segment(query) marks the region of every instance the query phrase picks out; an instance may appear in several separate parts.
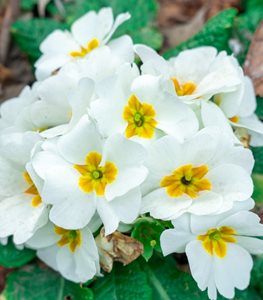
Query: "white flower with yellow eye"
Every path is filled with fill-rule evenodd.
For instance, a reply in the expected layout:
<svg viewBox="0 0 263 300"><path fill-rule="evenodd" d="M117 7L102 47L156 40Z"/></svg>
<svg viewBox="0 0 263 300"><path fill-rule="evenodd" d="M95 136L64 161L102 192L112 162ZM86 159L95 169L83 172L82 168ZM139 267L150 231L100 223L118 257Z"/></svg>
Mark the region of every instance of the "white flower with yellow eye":
<svg viewBox="0 0 263 300"><path fill-rule="evenodd" d="M169 136L163 137L152 144L148 149L149 153L146 165L149 170L149 175L143 186L143 192L144 196L142 204L142 213L148 212L154 217L160 219L169 220L174 219L186 212L198 215L213 214L217 214L231 209L235 201L243 201L250 197L253 191L253 184L250 176L254 161L251 151L240 146L236 147L233 145L231 137L227 136L217 128L204 128L191 139L181 144L175 137Z"/></svg>
<svg viewBox="0 0 263 300"><path fill-rule="evenodd" d="M224 126L225 130L230 130L230 124L234 130L238 130L241 128L247 129L247 131L250 136L250 146L263 146L263 124L258 118L255 113L256 107L256 100L252 82L248 77L244 77L242 90L237 93L224 93L216 95L213 100L206 103L202 103L201 108L201 115L204 126L212 126L210 125Z"/></svg>
<svg viewBox="0 0 263 300"><path fill-rule="evenodd" d="M174 96L162 91L162 79L151 75L143 75L138 77L135 67L126 66L117 75L101 83L100 89L98 89L99 98L91 103L90 114L97 122L99 128L104 136L109 136L115 133L119 133L127 137L143 143L152 140L162 135L167 134L173 135L182 141L196 133L198 129L198 122L196 117L192 110L186 105L182 103Z"/></svg>
<svg viewBox="0 0 263 300"><path fill-rule="evenodd" d="M65 74L60 74L50 77L34 86L32 90L28 89L23 92L20 97L4 103L1 107L1 114L3 127L2 134L7 135L11 132L17 132L31 131L38 132L42 137L51 138L66 132L76 124L83 114L87 113L89 105L94 96L94 82L88 78L83 78L79 80L74 80Z"/></svg>
<svg viewBox="0 0 263 300"><path fill-rule="evenodd" d="M37 250L37 256L49 266L62 274L62 276L71 281L78 283L84 283L92 278L96 275L100 275L100 271L98 250L91 231L88 227L76 230L67 230L57 226L56 226L50 222L49 223L37 231L35 235L25 244L29 247Z"/></svg>
<svg viewBox="0 0 263 300"><path fill-rule="evenodd" d="M30 164L31 152L36 143L39 141L39 136L34 133L21 133L9 138L8 142L1 146L0 151L0 187L1 191L0 210L0 238L5 238L12 235L15 243L17 244L21 244L28 240L33 235L36 230L47 223L48 219L48 207L43 203L40 195L42 187L42 181L34 172Z"/></svg>
<svg viewBox="0 0 263 300"><path fill-rule="evenodd" d="M248 287L250 279L250 274L253 264L251 254L257 255L263 253L263 241L255 237L263 236L263 227L258 216L254 213L243 210L215 216L196 216L187 214L173 221L174 229L169 229L164 231L161 236L161 246L164 256L175 252L180 253L186 252L192 276L197 283L199 288L203 291L207 289L209 298L213 300L217 299L217 291L223 296L230 299L234 298L235 288L243 290Z"/></svg>
<svg viewBox="0 0 263 300"><path fill-rule="evenodd" d="M130 18L129 13L123 13L118 15L114 22L113 13L111 8L103 8L97 13L92 10L74 22L71 27L71 32L68 31L56 30L47 37L40 45L40 50L43 54L35 64L36 70L36 76L39 81L51 75L55 71L67 63L75 59L81 59L85 57L95 49L108 43L117 28L124 22ZM113 47L115 48L121 46L122 40L113 40ZM108 46L112 46L110 42Z"/></svg>
<svg viewBox="0 0 263 300"><path fill-rule="evenodd" d="M200 47L180 52L177 56L167 61L152 49L144 45L135 45L135 51L143 62L142 69L143 74L151 74L157 76L162 76L167 82L167 89L172 93L177 95L181 100L192 103L199 103L199 100L208 100L212 96L221 92L231 92L239 89L242 82L242 72L237 62L233 57L229 56L224 52L217 53L216 47Z"/></svg>
<svg viewBox="0 0 263 300"><path fill-rule="evenodd" d="M120 135L113 135L106 140L102 140L99 133L87 116L84 116L76 126L69 133L58 139L57 146L57 151L53 150L37 153L33 160L33 167L38 174L45 182L42 194L43 202L53 205L50 212L50 218L52 222L61 227L68 229L75 229L82 228L87 225L95 213L97 211L105 227L106 234L110 234L117 229L119 222L128 223L133 222L139 213L141 202L141 192L139 187L147 175L147 169L141 164L143 164L146 153L142 146L126 139Z"/></svg>

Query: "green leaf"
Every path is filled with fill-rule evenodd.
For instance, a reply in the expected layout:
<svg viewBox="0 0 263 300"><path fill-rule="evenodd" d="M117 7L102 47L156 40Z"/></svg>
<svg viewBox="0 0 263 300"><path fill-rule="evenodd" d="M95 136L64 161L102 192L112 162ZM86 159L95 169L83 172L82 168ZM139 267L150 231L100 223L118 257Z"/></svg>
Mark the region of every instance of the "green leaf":
<svg viewBox="0 0 263 300"><path fill-rule="evenodd" d="M247 54L248 49L254 33L258 25L263 18L263 0L246 0L245 3L245 12L236 18L234 25L233 32L233 36L237 38L241 42L242 48L240 52L237 57L241 65L244 61Z"/></svg>
<svg viewBox="0 0 263 300"><path fill-rule="evenodd" d="M208 300L207 292L200 291L195 282L190 274L183 272L179 270L174 259L170 256L164 259L156 257L148 263L143 263L143 268L147 274L150 283L153 289L153 300L192 300L192 299L196 300L200 299L204 300ZM236 290L234 300L258 300L262 299L255 289L251 287L244 291ZM218 294L218 300L226 299Z"/></svg>
<svg viewBox="0 0 263 300"><path fill-rule="evenodd" d="M263 174L257 174L255 172L252 176L254 185L254 191L252 197L257 203L263 202Z"/></svg>
<svg viewBox="0 0 263 300"><path fill-rule="evenodd" d="M253 168L253 173L260 174L262 174L263 176L263 147L251 147L255 161L254 170Z"/></svg>
<svg viewBox="0 0 263 300"><path fill-rule="evenodd" d="M32 63L38 59L41 55L39 47L44 38L55 29L63 29L67 28L67 25L61 23L51 19L41 19L35 18L37 19L25 20L19 20L15 22L12 26L11 31L14 39L20 48L22 52L26 53Z"/></svg>
<svg viewBox="0 0 263 300"><path fill-rule="evenodd" d="M147 261L150 259L153 254L153 250L155 249L156 251L161 252L160 241L160 237L161 233L165 230L165 226L160 222L157 220L153 219L149 217L145 217L147 218L142 218L138 219L134 225L131 235L133 238L141 242L144 246L144 252L142 255L145 259Z"/></svg>
<svg viewBox="0 0 263 300"><path fill-rule="evenodd" d="M26 11L30 11L33 10L33 9L38 2L38 0L21 0L20 5L21 9Z"/></svg>
<svg viewBox="0 0 263 300"><path fill-rule="evenodd" d="M96 300L133 300L137 299L144 300L152 300L152 291L148 283L147 279L147 275L142 271L138 261L136 261L126 266L123 266L118 263L115 264L113 269L111 273L107 274L102 278L98 278L92 286Z"/></svg>
<svg viewBox="0 0 263 300"><path fill-rule="evenodd" d="M254 265L251 276L251 286L252 286L258 291L262 298L261 299L263 298L263 284L262 286L263 278L263 256L259 257L254 260Z"/></svg>
<svg viewBox="0 0 263 300"><path fill-rule="evenodd" d="M6 300L23 300L21 299L30 300L63 300L67 299L74 300L93 300L93 294L91 290L87 288L83 288L79 285L68 281L64 279L57 273L47 268L33 265L29 265L18 271L8 274L6 286L3 294Z"/></svg>
<svg viewBox="0 0 263 300"><path fill-rule="evenodd" d="M103 7L112 7L115 16L124 12L129 12L132 18L120 26L114 36L115 37L125 34L129 34L133 39L134 43L144 43L156 49L160 49L163 39L161 34L155 25L158 9L158 4L156 0L117 0L93 0L89 1L83 0L78 0L71 3L65 4L66 16L66 22L70 24L87 12L91 10L97 11ZM54 15L60 15L54 4L48 6L49 12Z"/></svg>
<svg viewBox="0 0 263 300"><path fill-rule="evenodd" d="M19 267L24 265L32 260L36 256L35 251L28 249L18 250L10 240L6 246L4 246L0 244L0 265L4 267L9 268Z"/></svg>
<svg viewBox="0 0 263 300"><path fill-rule="evenodd" d="M201 292L198 288L195 282L192 278L190 274L180 271L177 267L175 260L170 256L164 259L155 256L147 263L142 263L142 268L146 273L150 284L153 290L153 300L178 300L203 299L207 300L208 298L205 292Z"/></svg>
<svg viewBox="0 0 263 300"><path fill-rule="evenodd" d="M194 36L188 40L182 43L176 47L166 52L164 55L165 58L169 58L176 55L183 50L203 46L212 46L216 47L219 51L224 50L231 52L228 45L228 41L230 37L234 19L237 13L236 9L227 9L215 16L207 22L201 31Z"/></svg>
<svg viewBox="0 0 263 300"><path fill-rule="evenodd" d="M257 97L257 106L256 113L258 117L262 120L263 120L263 98L261 97Z"/></svg>

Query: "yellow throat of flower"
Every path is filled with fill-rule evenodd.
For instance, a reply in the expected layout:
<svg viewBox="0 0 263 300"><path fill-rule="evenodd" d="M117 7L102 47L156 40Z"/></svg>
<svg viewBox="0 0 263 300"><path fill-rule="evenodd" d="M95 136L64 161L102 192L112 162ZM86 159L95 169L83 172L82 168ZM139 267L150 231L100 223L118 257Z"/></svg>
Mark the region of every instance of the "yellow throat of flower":
<svg viewBox="0 0 263 300"><path fill-rule="evenodd" d="M219 258L223 258L226 256L227 252L227 243L236 243L236 239L235 237L236 233L234 229L232 227L224 226L222 227L209 229L206 234L197 236L197 240L202 241L202 245L206 252L207 252L211 255L215 255L219 257Z"/></svg>
<svg viewBox="0 0 263 300"><path fill-rule="evenodd" d="M78 246L79 247L81 244L81 234L80 230L67 230L57 226L55 226L54 231L56 234L61 236L61 239L57 242L58 246L62 247L68 245L69 248L71 252L75 252Z"/></svg>
<svg viewBox="0 0 263 300"><path fill-rule="evenodd" d="M135 95L132 95L128 101L128 105L124 109L123 114L123 118L128 124L126 128L125 133L126 137L129 138L134 136L138 136L147 139L151 139L154 135L155 130L157 123L155 119L156 113L154 108L152 105L145 103L141 103Z"/></svg>
<svg viewBox="0 0 263 300"><path fill-rule="evenodd" d="M73 58L77 58L81 57L82 58L84 57L93 50L99 47L100 43L98 39L97 38L93 38L87 45L86 47L82 47L81 46L80 51L73 51L69 53Z"/></svg>
<svg viewBox="0 0 263 300"><path fill-rule="evenodd" d="M199 192L206 190L211 190L212 185L210 181L206 178L204 178L208 172L208 168L205 164L198 167L194 167L190 164L179 167L175 170L172 174L163 178L160 183L160 186L166 189L167 194L171 197L178 197L186 194L192 198L196 198Z"/></svg>
<svg viewBox="0 0 263 300"><path fill-rule="evenodd" d="M41 196L40 196L38 191L29 174L25 171L23 174L23 176L25 180L28 184L30 186L23 192L26 194L32 195L33 197L31 203L32 206L34 207L38 207L42 202Z"/></svg>
<svg viewBox="0 0 263 300"><path fill-rule="evenodd" d="M89 193L95 191L97 196L104 196L106 186L114 182L117 176L118 171L116 166L111 162L106 162L104 166L100 166L101 158L102 160L102 155L96 152L91 152L86 156L85 165L74 165L74 167L81 175L79 179L79 186L82 191Z"/></svg>
<svg viewBox="0 0 263 300"><path fill-rule="evenodd" d="M186 82L182 84L180 84L178 80L174 77L171 78L171 79L174 85L174 87L178 96L182 96L191 95L194 93L197 87L197 85L195 83L191 82Z"/></svg>
<svg viewBox="0 0 263 300"><path fill-rule="evenodd" d="M228 119L230 120L230 121L234 123L238 123L240 118L238 118L240 117L236 115Z"/></svg>

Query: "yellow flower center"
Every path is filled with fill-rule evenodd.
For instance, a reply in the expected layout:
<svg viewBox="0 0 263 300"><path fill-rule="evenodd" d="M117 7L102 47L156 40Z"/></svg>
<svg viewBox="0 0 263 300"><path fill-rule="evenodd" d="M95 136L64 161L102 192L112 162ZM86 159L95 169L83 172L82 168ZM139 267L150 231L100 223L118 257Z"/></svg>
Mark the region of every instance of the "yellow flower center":
<svg viewBox="0 0 263 300"><path fill-rule="evenodd" d="M34 207L38 207L42 202L41 196L40 196L38 191L29 174L25 171L23 174L23 176L25 180L29 185L29 187L23 192L26 194L32 195L33 197L31 203L32 206Z"/></svg>
<svg viewBox="0 0 263 300"><path fill-rule="evenodd" d="M212 185L208 179L203 177L208 173L208 168L205 164L198 167L194 167L190 164L179 167L170 175L163 178L160 183L160 186L166 188L167 194L171 197L178 197L186 194L192 198L196 198L199 192L206 190L211 190Z"/></svg>
<svg viewBox="0 0 263 300"><path fill-rule="evenodd" d="M224 258L226 256L227 252L227 243L236 243L236 241L235 237L236 233L234 229L230 227L226 226L223 226L218 229L216 228L209 229L206 234L197 236L197 240L202 241L202 245L205 250L211 255L215 255L214 254L220 258Z"/></svg>
<svg viewBox="0 0 263 300"><path fill-rule="evenodd" d="M150 139L154 136L155 128L158 122L154 119L156 115L155 109L152 105L145 103L141 103L135 95L132 95L128 101L128 105L124 109L123 114L123 118L128 124L126 128L125 133L126 137L129 138L133 136L138 136L142 138Z"/></svg>
<svg viewBox="0 0 263 300"><path fill-rule="evenodd" d="M192 82L188 82L181 84L179 82L175 77L172 77L171 79L174 85L174 87L178 96L192 95L195 91L197 87L197 85L196 84Z"/></svg>
<svg viewBox="0 0 263 300"><path fill-rule="evenodd" d="M98 196L104 196L106 185L113 183L116 178L118 170L116 166L111 162L106 162L104 166L99 166L102 158L101 154L94 152L90 152L86 157L85 161L86 165L74 165L74 168L78 170L81 175L79 179L79 185L82 191L89 193L95 191Z"/></svg>
<svg viewBox="0 0 263 300"><path fill-rule="evenodd" d="M238 123L240 118L238 118L240 117L236 115L228 119L230 120L230 121L234 123Z"/></svg>
<svg viewBox="0 0 263 300"><path fill-rule="evenodd" d="M70 52L70 56L74 57L75 58L80 57L84 57L93 50L99 47L100 43L98 39L97 38L93 38L87 45L86 47L80 47L80 51L74 51Z"/></svg>
<svg viewBox="0 0 263 300"><path fill-rule="evenodd" d="M61 236L61 239L57 242L58 246L62 247L66 245L68 245L69 248L71 252L75 252L76 248L80 246L81 244L81 234L80 230L67 230L57 226L55 226L54 230L56 234Z"/></svg>

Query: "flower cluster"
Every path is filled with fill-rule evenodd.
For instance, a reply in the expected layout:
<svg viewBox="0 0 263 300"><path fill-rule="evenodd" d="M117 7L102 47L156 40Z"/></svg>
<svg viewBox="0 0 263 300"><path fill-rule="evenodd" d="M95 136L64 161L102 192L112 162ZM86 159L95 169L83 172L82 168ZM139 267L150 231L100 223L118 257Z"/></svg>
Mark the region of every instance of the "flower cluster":
<svg viewBox="0 0 263 300"><path fill-rule="evenodd" d="M5 241L10 235L17 246L25 245L36 250L38 257L69 280L81 283L100 275L99 252L94 237L100 227L104 227L105 235L111 234L124 224L133 224L140 214L147 214L154 218L171 222L174 228L165 230L161 236L161 247L164 255L186 252L192 275L201 290L207 289L210 299L216 299L217 291L225 297L233 298L235 288L244 289L248 286L252 264L251 254L263 254L263 241L255 237L263 235L263 226L256 215L248 211L255 205L251 198L253 187L251 176L254 161L251 151L243 146L239 138L247 138L253 146L263 145L263 125L255 116L256 100L250 79L245 77L235 58L212 47L204 47L183 51L177 56L167 61L146 45L134 45L130 37L126 35L115 39L110 39L117 28L130 17L128 13L120 15L114 20L111 8L103 8L98 13L91 11L72 24L71 31L56 30L43 41L40 47L43 56L35 64L37 81L30 87L26 87L19 96L2 104L0 124L0 240ZM135 54L142 60L141 68L135 64Z"/></svg>

